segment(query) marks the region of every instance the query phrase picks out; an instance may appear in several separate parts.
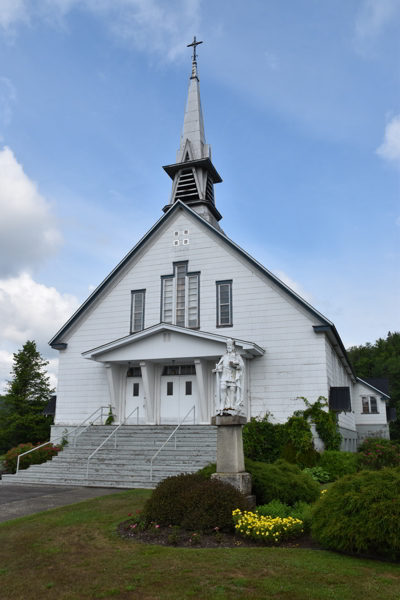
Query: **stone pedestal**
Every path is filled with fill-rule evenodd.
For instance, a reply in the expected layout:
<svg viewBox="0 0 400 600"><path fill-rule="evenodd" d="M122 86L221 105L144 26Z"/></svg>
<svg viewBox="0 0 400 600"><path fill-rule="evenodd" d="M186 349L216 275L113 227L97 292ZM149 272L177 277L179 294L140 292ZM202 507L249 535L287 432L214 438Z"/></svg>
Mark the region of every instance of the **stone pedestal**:
<svg viewBox="0 0 400 600"><path fill-rule="evenodd" d="M216 416L212 418L212 424L217 426L217 460L216 473L211 476L235 487L247 497L248 503L248 509L251 510L255 508L255 496L251 496L251 475L245 471L242 432L242 427L248 420L242 416Z"/></svg>

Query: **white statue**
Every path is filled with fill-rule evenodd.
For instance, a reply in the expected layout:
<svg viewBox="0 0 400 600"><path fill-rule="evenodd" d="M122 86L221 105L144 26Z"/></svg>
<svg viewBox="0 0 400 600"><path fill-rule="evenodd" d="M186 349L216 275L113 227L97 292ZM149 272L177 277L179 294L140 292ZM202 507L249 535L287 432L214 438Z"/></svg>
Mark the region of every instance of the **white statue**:
<svg viewBox="0 0 400 600"><path fill-rule="evenodd" d="M214 371L217 376L217 410L217 414L222 415L225 413L237 415L242 414L243 398L243 379L245 367L243 359L236 350L234 340L228 338L227 343L227 351L221 358Z"/></svg>

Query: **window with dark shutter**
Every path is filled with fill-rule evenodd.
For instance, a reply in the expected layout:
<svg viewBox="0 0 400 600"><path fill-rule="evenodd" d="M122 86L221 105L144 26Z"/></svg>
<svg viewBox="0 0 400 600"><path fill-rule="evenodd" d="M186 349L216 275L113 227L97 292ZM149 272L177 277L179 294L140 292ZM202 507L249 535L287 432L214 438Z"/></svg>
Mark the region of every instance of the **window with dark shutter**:
<svg viewBox="0 0 400 600"><path fill-rule="evenodd" d="M139 396L139 383L134 383L133 386L133 396Z"/></svg>

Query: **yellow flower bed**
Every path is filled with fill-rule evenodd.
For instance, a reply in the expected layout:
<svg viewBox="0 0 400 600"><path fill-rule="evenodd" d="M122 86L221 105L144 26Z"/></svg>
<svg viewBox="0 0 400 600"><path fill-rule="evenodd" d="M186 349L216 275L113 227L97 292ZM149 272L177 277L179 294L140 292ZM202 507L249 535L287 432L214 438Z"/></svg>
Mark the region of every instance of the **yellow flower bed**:
<svg viewBox="0 0 400 600"><path fill-rule="evenodd" d="M304 530L302 521L291 517L283 518L273 518L269 516L262 516L252 512L246 511L242 512L237 508L232 514L235 525L236 533L244 537L248 537L268 544L275 545L284 539L298 537Z"/></svg>

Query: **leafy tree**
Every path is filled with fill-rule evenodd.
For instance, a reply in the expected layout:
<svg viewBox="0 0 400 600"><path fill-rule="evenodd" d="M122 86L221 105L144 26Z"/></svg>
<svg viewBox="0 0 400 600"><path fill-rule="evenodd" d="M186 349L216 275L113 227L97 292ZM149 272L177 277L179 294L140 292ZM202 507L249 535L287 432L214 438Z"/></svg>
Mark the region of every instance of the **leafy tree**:
<svg viewBox="0 0 400 600"><path fill-rule="evenodd" d="M400 439L400 332L389 332L386 339L380 338L373 344L367 342L365 345L355 346L348 349L349 356L358 377L362 378L387 377L389 381L389 394L391 398L389 405L396 408L397 412L397 420L390 423L390 431L391 439Z"/></svg>
<svg viewBox="0 0 400 600"><path fill-rule="evenodd" d="M42 412L54 391L50 386L49 378L45 371L48 361L44 360L37 349L35 341L27 341L21 350L13 355L12 380L7 382L5 394L2 398L0 429L0 447L3 451L23 443L35 443L48 440L50 435L51 417L43 416Z"/></svg>

